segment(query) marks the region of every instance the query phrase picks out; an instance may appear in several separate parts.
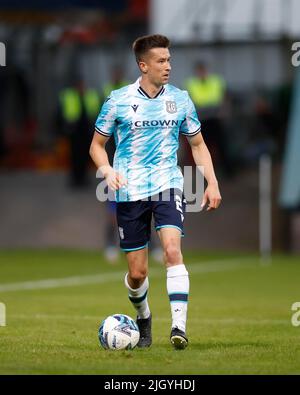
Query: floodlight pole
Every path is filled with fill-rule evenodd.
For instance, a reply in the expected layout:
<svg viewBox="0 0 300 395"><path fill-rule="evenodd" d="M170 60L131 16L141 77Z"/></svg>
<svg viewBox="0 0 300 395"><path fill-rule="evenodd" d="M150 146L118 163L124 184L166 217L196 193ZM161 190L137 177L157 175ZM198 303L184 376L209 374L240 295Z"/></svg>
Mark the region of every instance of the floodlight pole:
<svg viewBox="0 0 300 395"><path fill-rule="evenodd" d="M266 264L271 263L272 257L272 160L270 154L262 154L259 160L259 242L261 263Z"/></svg>

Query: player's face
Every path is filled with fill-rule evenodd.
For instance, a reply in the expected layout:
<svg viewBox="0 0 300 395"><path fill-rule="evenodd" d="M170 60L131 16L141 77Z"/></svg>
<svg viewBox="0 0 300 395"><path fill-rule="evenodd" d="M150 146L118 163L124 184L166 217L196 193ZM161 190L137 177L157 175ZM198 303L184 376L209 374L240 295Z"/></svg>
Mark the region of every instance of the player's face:
<svg viewBox="0 0 300 395"><path fill-rule="evenodd" d="M168 83L170 75L171 68L170 61L170 53L168 48L154 48L148 51L143 62L140 62L141 71L146 74L149 81L150 82L157 86L160 86Z"/></svg>

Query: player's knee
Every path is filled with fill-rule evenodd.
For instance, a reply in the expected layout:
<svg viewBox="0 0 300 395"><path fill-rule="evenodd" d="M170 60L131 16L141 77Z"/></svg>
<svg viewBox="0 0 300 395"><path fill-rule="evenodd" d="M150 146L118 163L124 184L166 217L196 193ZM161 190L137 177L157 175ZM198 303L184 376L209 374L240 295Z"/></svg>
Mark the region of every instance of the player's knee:
<svg viewBox="0 0 300 395"><path fill-rule="evenodd" d="M168 243L164 250L164 255L165 261L169 263L170 264L177 264L181 262L182 260L182 256L180 247L173 243Z"/></svg>
<svg viewBox="0 0 300 395"><path fill-rule="evenodd" d="M129 270L128 281L129 285L134 289L139 288L144 282L148 274L146 270L136 269L132 270Z"/></svg>

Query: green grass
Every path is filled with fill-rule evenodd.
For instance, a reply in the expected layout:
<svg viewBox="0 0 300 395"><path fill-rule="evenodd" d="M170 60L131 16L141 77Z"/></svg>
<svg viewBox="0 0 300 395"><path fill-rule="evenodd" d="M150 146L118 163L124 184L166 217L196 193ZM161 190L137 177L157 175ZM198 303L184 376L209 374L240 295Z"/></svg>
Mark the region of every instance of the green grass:
<svg viewBox="0 0 300 395"><path fill-rule="evenodd" d="M300 271L299 258L276 256L270 266L261 265L256 257L248 258L231 254L203 254L190 252L184 255L190 274L191 285L187 331L190 343L185 351L174 351L169 343L170 323L170 311L166 290L165 269L156 263L150 262L150 282L149 301L153 316L153 346L149 349L136 349L132 351L106 351L99 347L97 333L99 324L107 315L120 312L135 317L135 313L128 300L123 281L127 266L123 258L114 266L108 265L100 254L94 252L52 250L48 251L0 251L0 287L5 284L54 278L105 274L113 272L121 273L107 282L64 287L0 292L0 301L6 304L7 312L7 327L0 327L0 374L246 374L300 374L300 327L291 326L292 304L300 299L299 285Z"/></svg>

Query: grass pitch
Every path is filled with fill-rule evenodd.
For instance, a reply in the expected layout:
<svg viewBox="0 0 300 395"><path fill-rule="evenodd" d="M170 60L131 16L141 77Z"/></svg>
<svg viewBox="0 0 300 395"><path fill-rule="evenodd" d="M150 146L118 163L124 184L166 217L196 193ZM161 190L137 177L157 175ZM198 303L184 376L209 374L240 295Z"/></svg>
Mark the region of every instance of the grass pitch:
<svg viewBox="0 0 300 395"><path fill-rule="evenodd" d="M190 274L191 287L189 300L187 333L189 338L189 347L183 351L174 351L169 343L170 325L170 310L166 289L165 269L158 264L150 262L150 280L149 301L153 316L153 346L149 349L135 349L131 351L106 351L100 348L97 335L99 324L107 316L114 313L123 313L135 317L135 312L128 300L123 278L126 271L126 264L123 258L115 265L109 265L98 252L90 252L54 250L50 251L0 251L0 302L5 303L7 311L7 327L0 327L0 374L211 374L300 374L300 326L296 327L291 324L292 312L291 307L294 302L300 301L300 258L276 256L271 265L262 265L257 257L192 253L185 253L185 261Z"/></svg>

